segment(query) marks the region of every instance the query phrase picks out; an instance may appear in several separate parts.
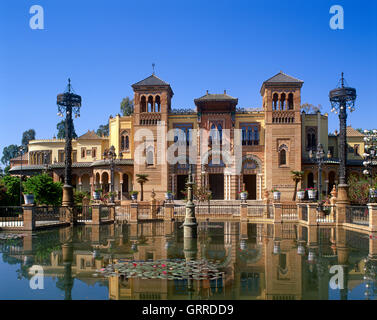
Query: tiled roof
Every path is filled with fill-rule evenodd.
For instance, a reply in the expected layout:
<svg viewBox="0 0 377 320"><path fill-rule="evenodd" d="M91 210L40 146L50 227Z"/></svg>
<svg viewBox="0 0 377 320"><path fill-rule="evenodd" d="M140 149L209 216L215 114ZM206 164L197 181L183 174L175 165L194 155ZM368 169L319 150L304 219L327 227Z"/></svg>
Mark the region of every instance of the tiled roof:
<svg viewBox="0 0 377 320"><path fill-rule="evenodd" d="M84 134L79 137L78 136L78 140L88 139L89 140L100 139L102 138L98 136L94 131L94 130L92 131L88 130L88 132Z"/></svg>
<svg viewBox="0 0 377 320"><path fill-rule="evenodd" d="M22 155L22 161L27 160L28 158L28 152L26 152L26 153ZM11 161L21 161L21 156L17 156L19 157L16 157L12 159L9 160Z"/></svg>
<svg viewBox="0 0 377 320"><path fill-rule="evenodd" d="M280 72L272 77L265 81L263 82L266 83L303 83L303 81L299 79L293 77L286 74L281 71Z"/></svg>
<svg viewBox="0 0 377 320"><path fill-rule="evenodd" d="M201 97L194 100L195 103L199 102L218 101L223 101L234 102L238 103L238 99L231 96L230 96L225 92L222 94L209 94L207 90L207 94Z"/></svg>
<svg viewBox="0 0 377 320"><path fill-rule="evenodd" d="M115 163L115 165L133 165L133 159L118 159L114 161ZM95 161L89 166L93 167L98 166L109 166L109 164L110 164L108 160L97 160L99 161Z"/></svg>
<svg viewBox="0 0 377 320"><path fill-rule="evenodd" d="M364 134L361 133L350 126L347 126L347 136L350 137L364 137Z"/></svg>
<svg viewBox="0 0 377 320"><path fill-rule="evenodd" d="M141 86L170 86L169 83L166 82L162 80L153 74L152 75L132 85L133 88Z"/></svg>

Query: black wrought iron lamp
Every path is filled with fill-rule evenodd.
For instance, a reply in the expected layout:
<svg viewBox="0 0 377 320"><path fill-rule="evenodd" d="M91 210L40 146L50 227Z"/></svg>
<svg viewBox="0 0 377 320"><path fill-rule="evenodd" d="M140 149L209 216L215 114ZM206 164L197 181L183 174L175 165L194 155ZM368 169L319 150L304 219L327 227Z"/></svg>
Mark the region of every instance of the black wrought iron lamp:
<svg viewBox="0 0 377 320"><path fill-rule="evenodd" d="M65 113L65 183L63 187L63 193L62 206L72 206L74 202L73 196L72 177L72 144L73 122L72 115L74 114L76 118L80 116L81 100L81 96L77 95L72 92L71 81L72 80L68 79L68 84L67 91L57 96L58 116L64 117Z"/></svg>
<svg viewBox="0 0 377 320"><path fill-rule="evenodd" d="M344 86L344 75L342 72L340 83L341 81L341 86L337 88L330 91L329 96L330 101L332 106L331 112L339 115L340 128L339 137L339 158L340 162L339 167L339 178L338 195L339 200L347 201L348 198L347 193L347 176L346 172L347 152L347 135L346 131L347 121L347 109L351 112L355 111L356 89L354 88Z"/></svg>

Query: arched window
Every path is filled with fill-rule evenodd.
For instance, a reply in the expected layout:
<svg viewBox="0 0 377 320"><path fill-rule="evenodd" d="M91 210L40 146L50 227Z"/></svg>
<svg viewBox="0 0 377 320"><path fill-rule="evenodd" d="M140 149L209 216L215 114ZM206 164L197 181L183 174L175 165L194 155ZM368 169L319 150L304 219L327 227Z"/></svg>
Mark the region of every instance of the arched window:
<svg viewBox="0 0 377 320"><path fill-rule="evenodd" d="M286 165L286 151L287 150L283 149L280 151L279 160L279 164L282 165Z"/></svg>
<svg viewBox="0 0 377 320"><path fill-rule="evenodd" d="M289 110L293 110L294 109L293 94L294 93L289 93L288 98L288 108Z"/></svg>
<svg viewBox="0 0 377 320"><path fill-rule="evenodd" d="M256 125L254 128L254 145L259 145L259 135L258 128Z"/></svg>
<svg viewBox="0 0 377 320"><path fill-rule="evenodd" d="M120 146L121 151L128 151L129 149L129 135L128 131L123 131L121 134L121 138L120 136L121 142L120 140L121 148Z"/></svg>
<svg viewBox="0 0 377 320"><path fill-rule="evenodd" d="M218 135L220 146L222 143L222 128L221 124L218 124L217 131L218 131Z"/></svg>
<svg viewBox="0 0 377 320"><path fill-rule="evenodd" d="M155 112L161 112L161 108L160 97L158 94L155 98Z"/></svg>
<svg viewBox="0 0 377 320"><path fill-rule="evenodd" d="M153 108L153 98L154 97L150 96L148 98L147 110L148 112L152 112L154 111Z"/></svg>
<svg viewBox="0 0 377 320"><path fill-rule="evenodd" d="M278 95L276 92L273 96L273 110L277 110L278 108Z"/></svg>
<svg viewBox="0 0 377 320"><path fill-rule="evenodd" d="M282 93L281 95L280 104L280 108L281 110L285 110L286 108L285 101L286 97L285 93Z"/></svg>
<svg viewBox="0 0 377 320"><path fill-rule="evenodd" d="M147 111L146 108L146 97L144 96L142 96L140 102L140 106L141 112L145 112Z"/></svg>
<svg viewBox="0 0 377 320"><path fill-rule="evenodd" d="M153 148L150 148L147 150L146 157L147 166L150 166L154 164L154 157Z"/></svg>
<svg viewBox="0 0 377 320"><path fill-rule="evenodd" d="M248 127L248 131L247 135L248 135L247 139L248 141L247 143L248 145L252 145L253 143L253 134L252 127Z"/></svg>
<svg viewBox="0 0 377 320"><path fill-rule="evenodd" d="M246 145L247 141L246 134L246 127L242 127L242 145Z"/></svg>
<svg viewBox="0 0 377 320"><path fill-rule="evenodd" d="M280 166L284 165L287 165L287 153L288 147L284 144L283 144L279 147L278 152L279 150L279 164Z"/></svg>

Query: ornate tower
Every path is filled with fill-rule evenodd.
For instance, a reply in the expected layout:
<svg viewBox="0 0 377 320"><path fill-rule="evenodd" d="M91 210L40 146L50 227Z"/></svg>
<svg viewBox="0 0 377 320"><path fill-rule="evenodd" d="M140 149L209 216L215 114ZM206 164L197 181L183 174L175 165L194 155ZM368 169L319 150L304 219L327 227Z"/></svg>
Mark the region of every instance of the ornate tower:
<svg viewBox="0 0 377 320"><path fill-rule="evenodd" d="M278 189L281 193L282 200L291 200L294 192L294 184L291 178L291 170L297 171L301 170L301 118L300 114L301 102L301 88L304 82L280 72L264 82L260 92L263 98L263 107L265 115L265 162L266 186L267 190Z"/></svg>
<svg viewBox="0 0 377 320"><path fill-rule="evenodd" d="M136 182L136 174L142 173L148 175L148 181L144 186L144 199L149 200L153 188L157 197L162 199L164 194L168 188L168 168L164 157L166 154L166 137L168 125L168 114L171 109L171 100L173 92L169 84L168 84L153 74L145 79L132 85L134 92L134 158L134 189L138 191L140 187ZM149 135L141 133L140 129L148 129L153 134ZM140 161L143 156L146 161ZM141 148L145 151L140 152Z"/></svg>

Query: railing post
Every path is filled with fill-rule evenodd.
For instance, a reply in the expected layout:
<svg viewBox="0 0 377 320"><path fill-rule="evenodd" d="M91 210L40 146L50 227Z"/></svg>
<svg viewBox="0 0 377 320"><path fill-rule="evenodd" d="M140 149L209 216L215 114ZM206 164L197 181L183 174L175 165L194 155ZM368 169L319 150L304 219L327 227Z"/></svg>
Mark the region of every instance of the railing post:
<svg viewBox="0 0 377 320"><path fill-rule="evenodd" d="M342 225L346 222L346 213L348 204L343 202L344 201L340 202L340 201L336 203L336 224L337 226Z"/></svg>
<svg viewBox="0 0 377 320"><path fill-rule="evenodd" d="M166 203L164 207L164 220L167 221L171 221L173 219L174 213L174 203L169 203L171 202L167 203Z"/></svg>
<svg viewBox="0 0 377 320"><path fill-rule="evenodd" d="M240 220L243 221L247 221L248 206L247 203L241 203L240 212Z"/></svg>
<svg viewBox="0 0 377 320"><path fill-rule="evenodd" d="M311 203L307 204L308 221L308 225L311 226L317 225L317 204L313 203Z"/></svg>
<svg viewBox="0 0 377 320"><path fill-rule="evenodd" d="M96 225L100 225L101 221L100 215L100 211L101 205L99 204L93 204L92 207L92 224Z"/></svg>
<svg viewBox="0 0 377 320"><path fill-rule="evenodd" d="M130 222L137 222L138 220L138 204L137 202L135 203L131 203L130 212Z"/></svg>
<svg viewBox="0 0 377 320"><path fill-rule="evenodd" d="M157 204L156 206L157 200L153 198L151 201L151 211L150 209L151 217L149 217L153 220L157 219Z"/></svg>
<svg viewBox="0 0 377 320"><path fill-rule="evenodd" d="M115 205L114 203L110 203L109 205L108 203L109 211L109 218L111 221L115 221Z"/></svg>
<svg viewBox="0 0 377 320"><path fill-rule="evenodd" d="M303 219L303 208L301 203L297 203L297 211L298 221L302 221Z"/></svg>
<svg viewBox="0 0 377 320"><path fill-rule="evenodd" d="M274 217L274 223L281 223L282 221L282 208L281 204L279 204L273 203Z"/></svg>
<svg viewBox="0 0 377 320"><path fill-rule="evenodd" d="M375 232L377 231L377 203L370 203L368 204L369 216L369 227L370 231Z"/></svg>
<svg viewBox="0 0 377 320"><path fill-rule="evenodd" d="M24 230L31 231L35 230L35 222L34 211L35 205L33 204L29 204L31 205L23 205L23 226Z"/></svg>

